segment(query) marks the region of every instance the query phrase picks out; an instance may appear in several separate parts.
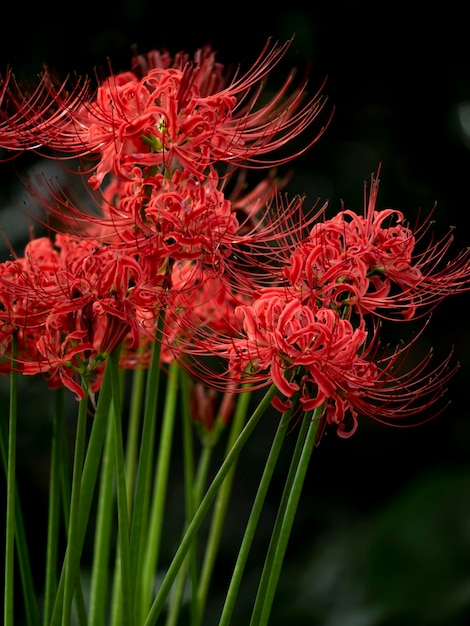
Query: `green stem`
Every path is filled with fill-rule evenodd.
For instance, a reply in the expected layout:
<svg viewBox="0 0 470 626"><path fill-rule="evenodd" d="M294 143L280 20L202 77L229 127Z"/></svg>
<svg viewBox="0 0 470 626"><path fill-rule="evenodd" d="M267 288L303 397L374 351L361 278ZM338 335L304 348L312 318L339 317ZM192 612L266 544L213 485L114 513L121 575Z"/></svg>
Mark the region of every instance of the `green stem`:
<svg viewBox="0 0 470 626"><path fill-rule="evenodd" d="M187 562L186 560L179 572L174 585L170 599L168 612L166 622L166 626L177 626L178 622L179 614L184 595L187 579Z"/></svg>
<svg viewBox="0 0 470 626"><path fill-rule="evenodd" d="M163 580L159 591L152 605L143 626L151 626L155 625L178 572L194 539L201 524L205 518L221 486L236 459L252 433L255 427L268 408L276 392L276 386L272 385L259 404L216 474L193 518L179 546Z"/></svg>
<svg viewBox="0 0 470 626"><path fill-rule="evenodd" d="M305 412L298 439L298 444L294 453L277 516L255 603L250 626L267 626L286 550L293 524L304 481L314 446L319 423L323 408L321 407L314 412Z"/></svg>
<svg viewBox="0 0 470 626"><path fill-rule="evenodd" d="M51 482L57 482L57 496L61 501L61 507L58 502L56 507L54 503L50 504L50 525L53 527L48 529L48 535L51 539L51 565L54 569L53 577L55 582L53 582L54 588L51 592L50 598L51 602L50 607L44 611L44 626L53 617L53 603L60 594L60 600L62 604L64 587L62 578L62 584L57 585L57 562L52 554L55 550L54 544L58 544L59 537L55 531L59 529L59 516L62 508L65 533L68 534L70 514L71 488L71 481L69 469L69 461L67 440L65 426L65 390L62 386L57 392L56 399L57 427L57 440L55 445L57 458L52 461L53 456L51 453L51 472L56 472L56 480ZM76 593L76 599L77 619L79 624L86 624L86 609L84 596L80 578L79 577ZM57 528L54 529L53 516L57 516Z"/></svg>
<svg viewBox="0 0 470 626"><path fill-rule="evenodd" d="M141 413L144 400L145 386L147 375L147 369L137 369L132 372L132 384L129 415L129 425L126 440L126 471L128 502L128 512L131 519L133 514L135 493L136 470L137 470ZM117 626L122 623L121 616L121 595L120 591L121 585L121 560L118 548L115 555L114 573L111 596L112 600L111 607L111 614L109 622L110 626Z"/></svg>
<svg viewBox="0 0 470 626"><path fill-rule="evenodd" d="M40 622L38 606L34 591L34 583L32 574L26 535L16 479L16 461L18 402L18 375L15 358L17 346L17 337L13 334L12 347L12 365L10 376L9 427L7 436L2 423L1 430L1 452L3 464L6 472L7 484L5 555L4 606L4 626L8 626L13 623L14 615L14 551L16 546L21 583L23 594L25 615L28 626L38 626Z"/></svg>
<svg viewBox="0 0 470 626"><path fill-rule="evenodd" d="M121 581L121 563L119 550L118 547L116 549L111 596L112 600L110 610L110 618L109 622L110 626L122 626L121 609L121 599L120 595Z"/></svg>
<svg viewBox="0 0 470 626"><path fill-rule="evenodd" d="M30 626L39 626L40 620L37 599L35 594L34 585L23 517L18 490L18 486L16 484L15 505L15 540L23 592L26 623ZM7 476L7 456L8 440L7 423L2 419L0 419L0 444L2 460L6 478Z"/></svg>
<svg viewBox="0 0 470 626"><path fill-rule="evenodd" d="M140 425L144 395L146 375L147 373L145 369L137 369L132 372L132 384L129 414L129 423L126 441L126 473L128 484L128 504L129 514L132 515L135 478L137 463L138 444Z"/></svg>
<svg viewBox="0 0 470 626"><path fill-rule="evenodd" d="M26 621L29 626L39 626L40 622L39 610L37 601L29 556L28 547L22 512L20 503L18 489L15 498L16 500L15 520L16 528L16 547L18 558L18 564L22 586Z"/></svg>
<svg viewBox="0 0 470 626"><path fill-rule="evenodd" d="M65 568L64 597L62 620L62 626L70 626L73 600L79 576L79 570L81 554L81 547L77 541L79 534L79 522L80 500L81 483L86 444L86 431L88 411L88 380L84 377L82 381L82 388L85 396L80 400L75 438L75 443L70 510L70 515L67 542L67 550Z"/></svg>
<svg viewBox="0 0 470 626"><path fill-rule="evenodd" d="M236 464L234 463L220 489L215 503L213 517L211 523L198 590L197 614L192 625L197 626L201 624L207 600L211 578L218 550L226 516L227 509L232 487ZM245 423L251 397L251 393L247 389L238 396L236 410L232 420L230 435L227 445L227 455L235 443Z"/></svg>
<svg viewBox="0 0 470 626"><path fill-rule="evenodd" d="M265 499L282 446L287 430L287 425L290 419L292 413L292 409L282 415L269 453L268 457L258 488L242 541L228 590L226 595L221 617L219 622L219 626L228 626L232 615L235 603L241 583L246 564L264 504Z"/></svg>
<svg viewBox="0 0 470 626"><path fill-rule="evenodd" d="M134 503L131 525L131 560L132 575L136 583L136 592L135 619L137 624L141 623L142 602L143 584L144 579L142 573L146 549L145 538L147 530L151 477L153 462L153 449L155 438L157 416L158 394L160 379L160 351L161 346L160 342L164 319L163 311L159 316L156 339L153 345L152 361L147 375L144 412L136 480Z"/></svg>
<svg viewBox="0 0 470 626"><path fill-rule="evenodd" d="M121 394L117 364L117 355L111 355L111 364L113 369L113 397L112 408L113 418L114 464L116 475L118 522L121 592L121 607L122 623L128 626L132 626L136 623L133 608L134 604L132 591L133 587L133 580L131 566L130 539L130 524L128 508L127 504L128 500L126 479L121 417Z"/></svg>
<svg viewBox="0 0 470 626"><path fill-rule="evenodd" d="M205 488L212 452L223 428L219 416L216 420L215 429L208 437L202 437L203 446L199 461L197 480L195 477L193 447L193 420L189 409L190 405L190 397L189 392L190 380L187 374L181 368L180 375L182 398L182 418L186 506L186 519L185 530L193 517L195 511L201 500L203 491ZM191 596L189 605L190 623L195 624L198 618L198 579L197 544L194 540L184 564L179 571L174 587L167 617L166 626L176 626L189 571L190 589ZM232 444L235 436L236 427L232 431ZM246 416L246 409L242 411ZM206 567L206 575L209 568ZM238 423L239 419L234 420Z"/></svg>
<svg viewBox="0 0 470 626"><path fill-rule="evenodd" d="M290 487L292 485L295 469L298 465L302 449L304 444L307 431L307 420L303 418L298 434L295 449L292 456L289 471L287 476L274 527L272 533L259 584L251 619L250 626L257 626L261 613L273 559L283 513L285 509Z"/></svg>
<svg viewBox="0 0 470 626"><path fill-rule="evenodd" d="M195 506L199 506L206 488L207 479L213 454L214 447L213 444L206 446L202 449L198 464L194 485L193 489Z"/></svg>
<svg viewBox="0 0 470 626"><path fill-rule="evenodd" d="M113 423L110 419L101 468L101 479L100 483L94 546L90 594L90 611L89 622L90 626L100 626L106 623L107 599L107 593L109 574L109 559L113 525L114 483L113 443Z"/></svg>
<svg viewBox="0 0 470 626"><path fill-rule="evenodd" d="M186 513L185 530L194 515L196 508L196 494L194 490L195 480L195 462L193 448L194 444L193 433L193 423L190 408L190 397L189 378L185 370L179 369L179 377L182 397L181 406L183 449L185 496L185 507ZM187 572L189 572L190 590L191 595L189 605L190 616L194 615L197 599L197 580L198 576L197 565L197 551L194 543L186 560L185 567L181 568L175 587L174 597L171 602L166 626L176 626L179 612L187 579Z"/></svg>
<svg viewBox="0 0 470 626"><path fill-rule="evenodd" d="M184 533L191 520L200 501L200 491L196 489L195 464L193 448L194 444L193 435L193 422L190 407L190 378L184 370L180 368L179 373L182 399L181 404L182 427L184 470L185 498L186 515ZM198 578L197 545L194 541L184 564L181 568L175 583L173 595L171 599L167 619L166 626L176 626L189 571L190 592L189 611L191 623L195 614L197 603L197 584ZM205 479L207 475L208 461L202 478L198 473L198 480L203 480L205 485ZM203 456L207 461L206 449L203 449Z"/></svg>
<svg viewBox="0 0 470 626"><path fill-rule="evenodd" d="M65 445L65 431L64 427L65 411L65 388L59 388L55 393L55 407L53 417L52 444L51 449L51 468L49 486L49 496L47 542L45 585L43 620L45 626L49 623L52 613L54 599L57 591L57 583L58 549L60 526L61 504L61 485L64 479L64 465L66 457L62 449Z"/></svg>
<svg viewBox="0 0 470 626"><path fill-rule="evenodd" d="M176 362L172 362L168 376L162 424L160 435L160 442L158 452L156 472L148 530L146 555L143 566L143 610L146 611L150 605L150 601L155 582L155 574L157 570L162 528L164 516L164 506L167 492L169 471L169 465L171 454L178 386L178 366Z"/></svg>
<svg viewBox="0 0 470 626"><path fill-rule="evenodd" d="M198 461L197 470L191 486L192 509L187 511L185 532L194 516L194 515L202 500L207 484L207 480L214 449L213 443L208 444L203 447ZM191 616L190 623L194 623L193 622L197 613L198 596L198 581L199 577L198 564L198 546L195 538L189 551L189 562L191 585L191 599L190 612ZM192 418L189 418L191 424Z"/></svg>
<svg viewBox="0 0 470 626"><path fill-rule="evenodd" d="M7 487L6 520L5 563L4 602L4 626L14 626L14 557L15 535L16 459L16 452L18 385L18 374L15 370L16 363L13 360L10 375L10 393L9 416L8 446L7 461ZM13 355L16 355L16 337L14 334L13 341Z"/></svg>
<svg viewBox="0 0 470 626"><path fill-rule="evenodd" d="M107 362L103 382L99 394L97 408L93 420L82 476L80 494L80 507L76 543L74 548L81 553L85 539L88 522L93 499L98 472L102 455L102 451L106 435L109 411L112 398L112 389L110 377L110 369ZM59 626L61 620L65 586L65 563L59 581L50 626ZM67 547L65 562L67 562L67 553L70 547Z"/></svg>

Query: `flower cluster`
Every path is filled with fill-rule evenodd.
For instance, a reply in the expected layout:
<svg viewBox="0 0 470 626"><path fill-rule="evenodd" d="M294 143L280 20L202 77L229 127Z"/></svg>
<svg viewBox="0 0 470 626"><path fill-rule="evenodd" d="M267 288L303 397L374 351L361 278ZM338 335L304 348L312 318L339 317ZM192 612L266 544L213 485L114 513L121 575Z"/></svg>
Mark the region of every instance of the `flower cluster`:
<svg viewBox="0 0 470 626"><path fill-rule="evenodd" d="M267 48L249 71L227 83L211 49L199 50L193 60L181 54L174 59L156 52L135 59L134 71L114 75L102 82L92 96L84 85L71 90L75 97L62 95L68 91L65 83L56 88L48 72L42 76L40 88L28 99L9 83L14 81L10 74L3 83L2 102L5 108L0 143L4 148L79 157L83 176L100 197L93 210L74 205L57 190L50 189L55 198L48 208L67 224L52 242L45 238L30 242L23 257L2 265L3 343L6 356L13 331L19 334L17 362L23 374L45 373L51 385L64 384L81 396L77 375L93 372L99 388L98 366L119 344L125 343L127 362L134 361L130 353L155 336L155 325L162 309L169 310L169 321L174 320L174 311L186 309L191 298L199 301L204 317L213 317L214 305L207 301L208 292L228 310L226 268L235 245L247 245L261 235L252 218L275 194L276 183L272 175L257 186L253 196L233 189L230 196L224 191L229 177L240 161L252 161L257 168L262 155L289 141L314 119L323 105L320 97L302 103L302 87L284 102L290 78L280 93L258 108L256 86L278 62L286 48ZM83 168L83 159L93 160L93 168ZM220 164L229 166L230 172L215 169ZM174 334L170 323L167 336Z"/></svg>
<svg viewBox="0 0 470 626"><path fill-rule="evenodd" d="M31 195L43 204L48 235L32 236L23 251L0 263L0 373L10 376L12 399L17 397L16 376L42 374L51 390L68 389L78 399L76 434L70 485L66 480L69 459L58 448L64 443L60 400L54 416L43 624L70 626L74 607L79 625L117 624L155 626L172 590L167 624L175 624L189 586L190 626L201 626L236 459L259 419L271 408L281 414L225 601L219 626L228 626L247 556L289 419L300 416L300 427L250 623L266 626L310 453L329 424L344 438L354 434L363 415L388 424L405 425L436 415L448 381L457 369L449 356L433 366L430 353L416 357L413 348L427 324L422 321L445 297L470 290L470 249L449 258L452 231L439 240L429 236L430 217L412 228L400 210L376 208L380 169L365 188L363 214L344 208L327 219L327 204L305 211L305 198L284 194L288 177L278 171L321 137L330 118L321 90L309 96L306 81L295 87L293 71L275 91L267 91L268 79L289 48L269 42L247 72L226 72L209 46L190 55L156 50L134 57L130 70L99 80L93 89L90 80L58 81L46 70L35 88L19 85L11 71L0 82L0 148L6 160L28 152L58 161L84 185L78 201L52 179L25 181ZM181 542L157 589L156 578L176 407L182 408L185 481L185 520ZM10 402L6 513L5 626L13 626L14 541L21 560L26 611L35 625L40 623L28 577L24 532L17 519L15 464L16 400ZM88 621L80 575L85 536L95 495L97 507ZM421 330L410 341L382 347L382 324L419 321ZM227 453L207 488L210 453L226 425L231 425ZM199 527L217 496L203 566L198 569ZM134 372L128 428L120 422L127 370ZM198 472L193 465L191 425L197 428L201 450ZM248 420L252 390L268 387ZM115 547L114 588L108 593L110 548ZM160 403L163 407L158 454L153 456ZM66 548L60 565L59 528L66 532ZM311 125L323 113L327 120L312 136ZM114 546L111 528L114 513L119 531Z"/></svg>
<svg viewBox="0 0 470 626"><path fill-rule="evenodd" d="M430 220L413 231L397 209L376 210L378 179L373 179L363 216L344 208L327 221L323 208L306 225L299 197L286 205L278 196L283 183L271 168L287 162L299 153L275 157L277 151L303 132L322 111L325 101L318 93L307 99L305 83L290 93L291 74L276 94L260 103L260 86L288 49L268 45L245 75L228 76L210 48L203 48L191 57L154 51L134 58L131 70L102 80L93 94L88 82L56 84L46 71L33 95L25 97L10 73L2 82L0 144L11 153L28 150L80 163L79 172L95 194L92 207L74 204L50 184L53 201L46 206L62 225L54 239L32 239L23 256L0 265L1 283L3 372L8 371L12 336L17 333L16 366L25 374L44 373L52 387L63 384L82 398L81 376L90 374L94 391L98 391L104 362L111 352L122 345L122 367L147 365L160 314L166 314L162 356L165 363L176 359L210 385L275 383L281 395L290 400L300 390L300 405L306 410L323 406L328 420L339 425L342 433L347 413L356 427L358 411L380 418L421 410L437 397L447 378L440 367L422 378L420 368L398 375L392 373L403 346L391 356L378 356L378 318L416 319L449 294L470 288L468 251L445 263L452 236L420 248ZM265 167L270 173L251 191L246 191L246 170ZM214 354L226 364L211 376L203 363ZM409 403L407 390L411 384L423 402ZM288 405L279 398L273 402L280 410ZM323 129L301 149L310 147Z"/></svg>
<svg viewBox="0 0 470 626"><path fill-rule="evenodd" d="M470 252L466 251L445 265L440 264L449 245L449 237L429 245L418 254L416 235L405 223L401 211L375 209L379 181L373 178L371 193L362 216L348 210L342 210L332 218L315 223L302 239L284 247L282 251L285 260L279 264L277 286L258 288L251 304L238 305L235 312L240 321L241 333L225 346L230 369L238 380L250 380L261 385L272 379L287 402L276 398L274 404L283 411L291 405L290 399L297 396L304 411L323 407L326 422L338 424L338 435L347 436L355 432L359 414L390 422L415 415L432 405L442 395L445 385L455 371L446 359L433 370L426 370L430 354L416 367L397 373L416 338L407 346L401 345L391 354L379 353L380 318L396 321L418 319L445 297L468 288ZM345 420L352 417L352 428L346 429Z"/></svg>

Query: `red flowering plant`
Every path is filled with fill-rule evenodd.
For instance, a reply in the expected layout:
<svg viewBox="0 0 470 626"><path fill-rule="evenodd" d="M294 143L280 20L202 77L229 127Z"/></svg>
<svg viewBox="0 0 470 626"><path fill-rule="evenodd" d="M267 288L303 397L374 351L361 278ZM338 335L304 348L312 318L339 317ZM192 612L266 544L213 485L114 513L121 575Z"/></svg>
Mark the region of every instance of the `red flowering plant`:
<svg viewBox="0 0 470 626"><path fill-rule="evenodd" d="M292 72L273 96L266 95L264 84L289 47L268 43L247 73L227 73L208 46L190 55L155 51L134 57L129 72L112 73L93 88L88 80L58 82L45 70L35 88L22 88L9 70L0 87L0 144L8 160L28 151L58 161L82 180L87 193L75 201L52 179L25 181L28 191L44 205L44 220L52 236L31 237L22 256L15 253L0 265L1 373L10 378L10 424L4 441L7 484L4 626L19 625L14 606L15 568L19 565L25 623L32 626L127 625L177 624L185 616L190 626L202 625L238 459L260 419L279 412L279 424L270 447L218 622L222 626L230 623L251 545L286 433L293 423L298 435L253 608L251 626L268 624L286 548L312 451L331 424L343 438L353 435L363 417L400 425L419 422L425 409L439 411L446 384L456 370L450 356L431 368L429 354L420 361L410 358L416 339L392 349L381 347L381 319L397 323L420 319L447 296L470 289L470 251L448 259L451 237L426 243L430 219L412 229L398 209L377 210L378 177L373 177L362 215L344 208L327 220L325 205L313 212L304 211L304 198L280 196L287 179L276 170L312 146L328 125L287 156L284 150L326 110L320 91L309 98L305 81L295 88ZM44 575L39 582L33 577L16 478L18 376L42 375L56 397L51 448L48 531ZM185 518L172 557L167 563L161 555L176 419L181 419ZM65 393L71 392L78 402L74 447L69 457L65 452ZM252 169L265 169L266 176L250 188L249 175ZM225 440L226 448L218 465L214 453ZM253 392L265 387L265 395L255 405ZM210 526L204 541L199 529L210 517ZM83 556L91 540L90 563Z"/></svg>

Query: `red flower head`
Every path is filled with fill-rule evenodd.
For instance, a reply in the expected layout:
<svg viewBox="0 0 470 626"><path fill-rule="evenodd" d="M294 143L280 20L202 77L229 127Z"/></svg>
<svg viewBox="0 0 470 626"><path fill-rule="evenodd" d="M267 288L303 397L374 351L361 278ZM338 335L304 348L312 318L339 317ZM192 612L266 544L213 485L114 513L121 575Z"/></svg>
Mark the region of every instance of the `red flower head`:
<svg viewBox="0 0 470 626"><path fill-rule="evenodd" d="M369 200L365 199L364 216L344 208L332 218L314 225L307 238L295 247L284 270L285 279L303 301L312 300L315 304L334 308L346 316L355 311L361 314L371 313L396 319L408 319L423 315L449 294L470 289L470 251L466 250L450 262L446 262L446 256L452 240L451 233L441 240L425 244L424 237L429 227L429 219L414 230L406 223L403 213L395 209L376 210L378 179L373 178Z"/></svg>
<svg viewBox="0 0 470 626"><path fill-rule="evenodd" d="M44 237L32 240L26 247L24 257L0 265L2 340L6 357L11 349L11 334L16 331L19 339L19 352L17 361L22 372L26 374L42 373L47 376L51 386L58 378L77 394L80 386L76 381L77 376L91 374L127 336L135 348L139 344L142 331L141 320L145 315L138 309L144 302L153 314L159 307L157 286L153 291L153 300L150 304L145 292L148 287L141 268L134 259L94 240L74 238L58 234L54 242Z"/></svg>
<svg viewBox="0 0 470 626"><path fill-rule="evenodd" d="M242 163L255 167L265 167L289 161L293 155L267 159L265 155L287 145L310 125L323 107L325 101L316 94L305 102L305 83L289 92L293 79L292 72L273 98L260 105L260 97L265 80L287 51L289 41L282 46L267 44L250 69L243 75L236 74L229 80L222 79L221 68L215 62L212 51L206 48L197 52L193 61L180 52L171 65L165 54L153 52L134 63L134 70L110 76L99 85L95 97L89 97L87 83L76 85L67 90L68 80L56 88L48 73L43 74L38 90L28 99L17 86L9 87L9 75L1 86L0 96L5 107L2 113L4 133L0 132L0 146L11 149L50 150L75 157L94 155L100 158L90 181L95 188L100 187L106 175L112 173L124 179L134 179L137 168L157 168L161 172L183 168L202 179L217 162L238 166ZM313 144L315 136L297 154Z"/></svg>
<svg viewBox="0 0 470 626"><path fill-rule="evenodd" d="M402 346L390 356L378 358L375 346L376 333L369 339L363 318L356 328L331 308L322 308L306 305L283 289L267 288L260 291L252 305L243 305L235 309L241 321L241 335L227 343L228 372L239 382L252 382L255 386L273 382L287 401L275 398L273 405L280 410L286 410L296 395L303 410L322 408L323 419L338 426L338 434L345 437L355 433L359 414L390 422L397 418L412 417L431 405L442 396L446 382L453 373L447 371L448 360L426 375L427 358L412 370L399 375L394 371L407 352ZM352 425L348 430L345 422L352 418Z"/></svg>
<svg viewBox="0 0 470 626"><path fill-rule="evenodd" d="M87 103L78 124L81 146L89 146L90 152L100 153L101 157L95 174L90 180L94 187L99 187L107 173L112 172L121 178L133 178L135 167L157 167L162 171L184 168L200 179L218 162L238 165L243 163L258 167L289 161L292 156L265 161L264 155L286 145L303 131L317 116L324 102L316 95L304 104L304 85L287 95L293 76L288 78L275 97L266 103L258 106L262 83L287 51L287 44L279 48L266 46L249 71L243 76L235 75L225 87L218 72L216 80L212 80L214 64L207 51L203 54L197 54L195 61L183 63L184 55L179 55L175 66L169 67L161 63L154 63L140 79L132 72L111 76L99 86L95 101Z"/></svg>
<svg viewBox="0 0 470 626"><path fill-rule="evenodd" d="M176 171L169 177L159 174L146 180L142 185L121 183L117 179L106 193L102 216L93 218L94 227L88 229L94 236L120 247L125 246L127 252L146 257L151 256L164 262L171 258L172 261L198 259L202 265L221 266L230 255L233 241L237 239L239 226L236 212L229 201L218 187L218 181L210 178L201 182L188 173Z"/></svg>

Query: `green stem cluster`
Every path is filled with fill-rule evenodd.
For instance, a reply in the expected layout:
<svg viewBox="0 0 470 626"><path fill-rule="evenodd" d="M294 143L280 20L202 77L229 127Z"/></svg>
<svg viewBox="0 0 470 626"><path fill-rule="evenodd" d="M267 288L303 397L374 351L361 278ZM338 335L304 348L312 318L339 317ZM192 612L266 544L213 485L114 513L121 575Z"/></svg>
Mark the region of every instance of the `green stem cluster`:
<svg viewBox="0 0 470 626"><path fill-rule="evenodd" d="M9 429L1 428L1 450L7 478L7 505L4 626L16 626L14 605L15 549L20 568L27 626L157 626L177 626L185 615L187 626L203 626L221 540L229 518L230 502L238 459L277 391L273 384L250 413L253 395L248 387L240 391L230 427L221 426L221 417L210 437L197 437L190 412L189 378L174 362L162 381L159 344L157 340L149 371L134 371L131 390L126 389L129 376L119 369L119 350L108 358L95 412L90 407L87 378L82 381L84 395L79 404L72 456L68 454L65 429L65 390L58 390L52 423L47 545L42 603L36 598L16 479L17 374L11 373ZM250 626L267 625L313 444L321 412L305 415L298 436L254 605ZM218 626L229 626L269 487L295 406L282 415L268 454L223 605ZM162 558L162 545L168 553L164 532L168 519L168 493L172 486L175 434L180 432L184 477L184 519L180 539L169 562ZM215 453L224 439L226 447L222 459L213 471ZM91 563L84 558L84 550L91 540ZM202 541L201 526L207 521L207 536ZM65 551L61 549L60 536L66 539Z"/></svg>

